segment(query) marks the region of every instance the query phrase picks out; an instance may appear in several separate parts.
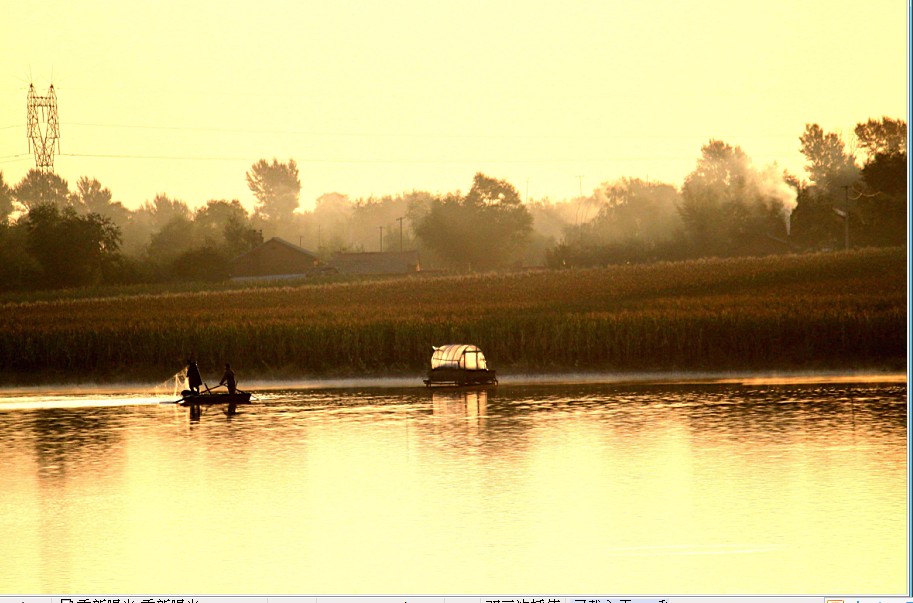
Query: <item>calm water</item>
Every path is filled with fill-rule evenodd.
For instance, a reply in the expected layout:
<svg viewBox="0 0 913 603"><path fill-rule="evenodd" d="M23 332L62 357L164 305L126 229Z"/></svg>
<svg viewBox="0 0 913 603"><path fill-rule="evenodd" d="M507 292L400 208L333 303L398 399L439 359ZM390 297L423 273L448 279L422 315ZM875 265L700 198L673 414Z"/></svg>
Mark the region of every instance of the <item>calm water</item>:
<svg viewBox="0 0 913 603"><path fill-rule="evenodd" d="M906 585L906 387L904 383L502 386L489 392L432 393L420 388L271 391L232 419L214 409L193 423L185 410L136 395L0 394L0 592L39 593L551 593L699 593L704 592L897 593Z"/></svg>

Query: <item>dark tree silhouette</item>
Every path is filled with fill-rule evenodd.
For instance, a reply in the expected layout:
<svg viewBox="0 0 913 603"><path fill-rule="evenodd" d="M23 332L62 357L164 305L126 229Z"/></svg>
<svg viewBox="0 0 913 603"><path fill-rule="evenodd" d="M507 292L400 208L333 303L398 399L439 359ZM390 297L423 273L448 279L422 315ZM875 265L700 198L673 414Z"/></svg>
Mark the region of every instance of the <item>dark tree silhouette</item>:
<svg viewBox="0 0 913 603"><path fill-rule="evenodd" d="M112 202L112 192L107 188L103 187L97 179L85 177L78 178L74 203L89 212L107 216Z"/></svg>
<svg viewBox="0 0 913 603"><path fill-rule="evenodd" d="M256 209L257 216L266 222L275 224L284 219L289 219L299 203L300 185L298 169L295 162L292 158L286 163L279 162L274 158L271 164L262 159L255 163L246 174L247 183L258 202Z"/></svg>
<svg viewBox="0 0 913 603"><path fill-rule="evenodd" d="M523 205L515 188L504 180L499 180L477 173L470 191L464 198L455 193L432 201L429 212L416 221L415 234L443 260L456 267L473 270L492 269L514 261L526 242L532 229L532 217Z"/></svg>
<svg viewBox="0 0 913 603"><path fill-rule="evenodd" d="M169 198L166 194L160 193L150 202L148 201L144 203L140 210L148 216L154 230L159 230L177 218L190 219L191 213L189 208L184 201Z"/></svg>
<svg viewBox="0 0 913 603"><path fill-rule="evenodd" d="M50 204L44 204L31 209L25 221L27 248L40 266L42 274L40 284L49 288L71 287L100 284L106 271L110 269L119 261L120 234L117 227L108 219L93 213L80 217L73 208L60 209Z"/></svg>
<svg viewBox="0 0 913 603"><path fill-rule="evenodd" d="M209 200L206 205L195 212L193 222L193 236L196 243L215 248L221 251L225 257L230 258L245 253L262 242L262 237L258 231L252 228L248 214L238 200L227 201L223 200Z"/></svg>
<svg viewBox="0 0 913 603"><path fill-rule="evenodd" d="M61 208L66 207L69 203L69 193L67 181L52 172L44 172L31 168L24 178L13 190L14 198L29 211L38 206L48 204Z"/></svg>
<svg viewBox="0 0 913 603"><path fill-rule="evenodd" d="M866 122L857 124L854 131L858 141L858 147L867 153L868 157L873 158L877 155L898 155L907 153L907 123L901 119L895 119L884 117L880 120L870 119Z"/></svg>
<svg viewBox="0 0 913 603"><path fill-rule="evenodd" d="M756 171L742 150L718 140L712 140L702 148L702 154L694 171L688 175L682 188L682 201L679 209L686 229L698 255L734 255L763 251L768 247L766 236L785 238L789 205L795 198L795 194L786 184L782 176L776 175L769 170L762 172Z"/></svg>
<svg viewBox="0 0 913 603"><path fill-rule="evenodd" d="M2 171L0 171L0 224L7 224L10 215L14 209L13 200L14 200L12 188L5 182Z"/></svg>
<svg viewBox="0 0 913 603"><path fill-rule="evenodd" d="M807 160L806 170L812 183L822 189L827 194L835 195L842 192L842 187L851 185L859 179L859 169L852 154L846 152L844 142L837 133L825 133L818 124L807 124L804 133L800 137L801 151Z"/></svg>

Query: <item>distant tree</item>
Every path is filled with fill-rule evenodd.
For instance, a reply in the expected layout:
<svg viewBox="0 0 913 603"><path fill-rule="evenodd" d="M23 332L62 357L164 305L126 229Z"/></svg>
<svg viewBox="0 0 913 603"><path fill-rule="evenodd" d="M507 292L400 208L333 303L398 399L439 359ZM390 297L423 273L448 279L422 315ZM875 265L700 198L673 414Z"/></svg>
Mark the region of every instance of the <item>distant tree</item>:
<svg viewBox="0 0 913 603"><path fill-rule="evenodd" d="M580 216L573 202L564 202L554 203L547 199L531 200L524 203L532 218L532 231L523 254L523 265L538 266L549 265L548 258L559 242L569 237L576 236L578 226L574 221Z"/></svg>
<svg viewBox="0 0 913 603"><path fill-rule="evenodd" d="M351 236L348 237L350 246L360 245L364 248L374 250L378 243L378 226L385 230L384 249L388 251L399 251L401 240L403 250L419 250L424 262L426 258L425 251L415 237L413 229L413 207L421 214L426 213L428 204L433 196L426 191L413 191L376 198L359 199L352 203L352 209L349 223Z"/></svg>
<svg viewBox="0 0 913 603"><path fill-rule="evenodd" d="M547 199L527 202L525 205L533 217L533 229L545 236L556 240L565 235L567 228L575 226L575 219L578 213L571 202L560 202L554 203Z"/></svg>
<svg viewBox="0 0 913 603"><path fill-rule="evenodd" d="M186 217L177 215L158 231L152 234L147 249L148 258L152 261L165 266L169 265L178 256L192 248L194 243L193 228L193 221Z"/></svg>
<svg viewBox="0 0 913 603"><path fill-rule="evenodd" d="M173 202L163 195L156 198L158 208L154 210L158 217L171 216L170 221L152 234L146 251L147 263L154 267L154 272L160 280L197 281L214 281L227 279L230 259L247 251L262 241L258 232L251 228L247 212L238 201L211 200L191 215L183 211L187 206L180 202Z"/></svg>
<svg viewBox="0 0 913 603"><path fill-rule="evenodd" d="M892 154L876 153L866 164L862 170L863 181L870 192L881 193L900 198L905 198L907 189L907 155L905 151Z"/></svg>
<svg viewBox="0 0 913 603"><path fill-rule="evenodd" d="M5 182L2 171L0 171L0 224L4 224L8 223L10 214L15 210L13 200L14 202L13 192L9 185Z"/></svg>
<svg viewBox="0 0 913 603"><path fill-rule="evenodd" d="M847 231L850 246L899 245L906 241L906 121L885 117L880 120L871 119L857 124L854 131L859 147L866 154L866 163L860 170L853 155L847 151L841 138L836 133L826 133L816 124L809 124L800 138L803 153L808 160L807 167L811 185L801 184L798 188L798 205L793 216L794 231L793 239L805 247L843 249Z"/></svg>
<svg viewBox="0 0 913 603"><path fill-rule="evenodd" d="M801 150L807 161L806 168L812 183L822 189L826 194L835 195L842 191L842 187L854 184L859 178L859 169L852 154L846 151L844 142L837 133L827 133L817 124L807 124L804 133L800 136Z"/></svg>
<svg viewBox="0 0 913 603"><path fill-rule="evenodd" d="M83 176L78 179L75 194L74 205L82 207L85 211L102 215L106 215L112 202L112 193L108 188L102 187L101 183L96 179Z"/></svg>
<svg viewBox="0 0 913 603"><path fill-rule="evenodd" d="M790 241L802 249L810 249L814 250L843 248L843 226L838 215L834 211L833 199L827 195L818 187L813 186L791 175L787 180L796 192L797 205L790 218Z"/></svg>
<svg viewBox="0 0 913 603"><path fill-rule="evenodd" d="M154 197L152 201L145 202L139 210L148 215L153 230L159 230L176 219L184 219L189 220L191 216L190 209L184 201L169 198L166 194L160 193Z"/></svg>
<svg viewBox="0 0 913 603"><path fill-rule="evenodd" d="M349 247L363 249L376 250L379 244L378 229L384 230L383 251L399 251L401 241L404 250L415 250L417 245L408 215L410 200L429 193L414 192L355 200L352 204L347 226L351 235L348 239Z"/></svg>
<svg viewBox="0 0 913 603"><path fill-rule="evenodd" d="M862 169L862 184L853 191L861 224L854 231L856 241L862 245L901 245L906 242L907 234L907 177L908 171L907 158L906 121L884 117L881 121L871 120L858 124L855 131L861 146L867 154L867 160Z"/></svg>
<svg viewBox="0 0 913 603"><path fill-rule="evenodd" d="M641 241L651 244L681 236L682 222L678 209L682 197L672 185L655 182L648 182L638 179L624 178L613 183L604 183L596 192L601 203L599 212L592 223L592 230L599 232L605 239L619 241Z"/></svg>
<svg viewBox="0 0 913 603"><path fill-rule="evenodd" d="M907 155L907 125L905 120L884 117L880 120L870 119L866 122L857 124L854 131L858 141L859 148L866 152L870 160L879 155L891 156L896 155Z"/></svg>
<svg viewBox="0 0 913 603"><path fill-rule="evenodd" d="M98 213L109 218L121 229L122 237L122 250L124 254L145 262L149 259L145 257L152 234L161 230L168 222L176 217L188 218L190 214L189 207L182 201L173 200L164 194L159 194L151 201L146 201L138 208L132 211L123 206L121 202L113 201L102 209L104 196L95 197L101 200ZM78 185L76 197L80 196Z"/></svg>
<svg viewBox="0 0 913 603"><path fill-rule="evenodd" d="M415 225L415 233L423 243L435 251L438 256L453 266L475 270L491 269L508 264L516 259L529 237L532 227L532 217L523 205L515 188L504 180L498 180L477 172L474 178L473 186L464 198L457 193L432 201L429 212L420 218Z"/></svg>
<svg viewBox="0 0 913 603"><path fill-rule="evenodd" d="M73 208L59 209L51 204L42 204L31 208L25 223L27 234L26 244L29 251L41 267L42 276L40 285L51 288L93 285L102 282L106 271L119 259L120 233L116 226L108 219L93 213L80 217Z"/></svg>
<svg viewBox="0 0 913 603"><path fill-rule="evenodd" d="M52 172L43 172L33 168L29 170L23 180L13 188L13 196L28 212L40 205L49 204L61 209L69 205L69 193L67 181Z"/></svg>
<svg viewBox="0 0 913 603"><path fill-rule="evenodd" d="M183 201L170 198L167 194L159 193L150 201L146 201L136 210L130 213L128 223L122 226L124 233L124 245L125 253L157 263L173 258L172 253L180 253L184 247L172 251L160 241L152 247L153 238L175 221L185 225L191 223L191 212L187 204ZM181 244L191 236L187 230L176 237L175 242ZM163 251L166 256L158 256Z"/></svg>
<svg viewBox="0 0 913 603"><path fill-rule="evenodd" d="M518 192L515 187L506 181L489 177L479 172L475 174L472 187L464 199L464 204L469 206L484 207L515 208L521 206L521 200Z"/></svg>
<svg viewBox="0 0 913 603"><path fill-rule="evenodd" d="M611 183L604 183L594 191L593 202L598 207L596 216L591 220L567 227L563 245L550 252L547 257L549 266L600 265L613 263L653 261L660 259L676 259L684 253L684 241L683 222L678 209L682 197L672 185L627 178L623 178Z"/></svg>
<svg viewBox="0 0 913 603"><path fill-rule="evenodd" d="M14 290L35 287L40 282L42 273L40 265L28 251L27 244L27 230L21 225L10 225L6 223L0 223L0 290Z"/></svg>
<svg viewBox="0 0 913 603"><path fill-rule="evenodd" d="M193 236L199 244L220 247L224 247L226 243L225 236L225 227L231 219L248 221L247 213L238 200L229 201L223 200L209 200L206 205L195 210L193 217Z"/></svg>
<svg viewBox="0 0 913 603"><path fill-rule="evenodd" d="M855 131L860 146L867 153L867 160L862 169L862 177L869 192L877 192L899 197L906 197L907 123L903 120L884 117L879 121L871 119L864 123L857 124Z"/></svg>
<svg viewBox="0 0 913 603"><path fill-rule="evenodd" d="M532 217L521 201L518 191L507 181L488 177L478 172L474 177L473 184L466 196L465 205L482 210L478 236L489 240L491 246L488 251L492 257L490 261L478 256L474 264L482 268L487 264L492 267L515 261L529 238L532 228Z"/></svg>
<svg viewBox="0 0 913 603"><path fill-rule="evenodd" d="M252 228L250 219L247 212L238 200L227 201L223 200L209 200L205 206L196 210L193 219L192 231L195 244L219 250L222 255L229 259L249 251L262 242L262 237L257 229Z"/></svg>
<svg viewBox="0 0 913 603"><path fill-rule="evenodd" d="M316 199L309 231L310 245L324 256L349 249L353 240L352 224L355 207L347 196L337 192L323 194ZM362 225L367 232L359 233L373 243L376 239L368 235L377 234L377 227L382 225L372 221ZM368 245L367 249L376 250L375 245Z"/></svg>
<svg viewBox="0 0 913 603"><path fill-rule="evenodd" d="M132 238L133 232L133 213L121 203L112 200L112 193L96 179L83 176L78 179L75 192L70 196L70 205L80 213L94 213L110 219L121 231L125 241L129 232Z"/></svg>
<svg viewBox="0 0 913 603"><path fill-rule="evenodd" d="M907 153L898 153L892 154L878 153L862 168L862 186L853 192L860 223L854 230L854 244L880 246L905 244L907 239Z"/></svg>
<svg viewBox="0 0 913 603"><path fill-rule="evenodd" d="M774 170L756 171L748 158L739 147L733 147L719 140L712 140L701 149L702 154L694 171L686 177L682 190L682 199L679 210L687 232L698 255L728 255L754 252L758 243L767 235L785 239L787 219L795 200L795 194Z"/></svg>
<svg viewBox="0 0 913 603"><path fill-rule="evenodd" d="M228 268L230 259L224 250L211 246L205 246L200 248L190 249L177 256L171 263L171 277L180 281L216 281L228 279L229 273Z"/></svg>
<svg viewBox="0 0 913 603"><path fill-rule="evenodd" d="M227 221L224 226L223 230L225 243L224 249L229 257L229 259L245 253L252 250L263 242L262 232L251 227L251 223L245 214L244 218L233 215L229 216Z"/></svg>
<svg viewBox="0 0 913 603"><path fill-rule="evenodd" d="M274 225L283 219L290 218L299 204L300 184L298 169L295 162L292 158L286 163L279 162L274 158L271 164L262 159L252 165L251 169L245 174L249 188L257 200L256 214L264 221Z"/></svg>

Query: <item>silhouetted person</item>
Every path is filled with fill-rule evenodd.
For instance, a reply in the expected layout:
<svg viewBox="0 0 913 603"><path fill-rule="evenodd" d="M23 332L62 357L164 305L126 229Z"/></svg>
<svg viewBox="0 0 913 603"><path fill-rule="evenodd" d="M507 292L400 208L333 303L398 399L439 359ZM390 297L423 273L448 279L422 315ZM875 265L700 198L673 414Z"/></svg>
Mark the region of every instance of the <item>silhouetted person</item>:
<svg viewBox="0 0 913 603"><path fill-rule="evenodd" d="M235 376L228 363L225 363L225 371L219 385L226 385L228 389L229 394L232 395L236 393L236 381ZM235 414L237 405L235 399L230 399L226 413L230 417Z"/></svg>
<svg viewBox="0 0 913 603"><path fill-rule="evenodd" d="M190 359L188 359L186 372L189 390L196 394L200 394L200 387L203 383L202 378L197 363Z"/></svg>
<svg viewBox="0 0 913 603"><path fill-rule="evenodd" d="M236 381L235 376L228 363L225 363L225 371L219 385L226 385L228 389L229 394L234 394L236 391Z"/></svg>

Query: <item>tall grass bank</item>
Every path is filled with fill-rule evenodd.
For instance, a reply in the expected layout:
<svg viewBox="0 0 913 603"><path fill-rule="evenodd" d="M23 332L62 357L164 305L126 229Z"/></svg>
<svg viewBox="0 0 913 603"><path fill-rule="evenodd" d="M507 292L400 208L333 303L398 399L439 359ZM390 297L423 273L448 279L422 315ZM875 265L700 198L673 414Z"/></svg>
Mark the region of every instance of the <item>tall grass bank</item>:
<svg viewBox="0 0 913 603"><path fill-rule="evenodd" d="M247 379L420 373L426 368L432 345L467 341L481 346L489 360L501 373L538 371L699 370L705 371L903 368L906 355L906 282L904 249L885 249L823 254L712 260L560 271L543 271L456 276L424 276L382 281L267 287L233 290L131 295L8 303L0 305L0 371L5 382L38 382L52 380L95 381L162 378L179 369L190 354L212 374L228 361Z"/></svg>

